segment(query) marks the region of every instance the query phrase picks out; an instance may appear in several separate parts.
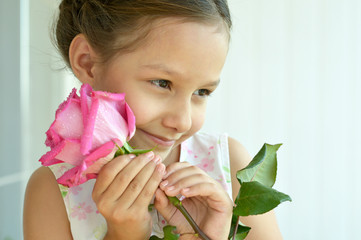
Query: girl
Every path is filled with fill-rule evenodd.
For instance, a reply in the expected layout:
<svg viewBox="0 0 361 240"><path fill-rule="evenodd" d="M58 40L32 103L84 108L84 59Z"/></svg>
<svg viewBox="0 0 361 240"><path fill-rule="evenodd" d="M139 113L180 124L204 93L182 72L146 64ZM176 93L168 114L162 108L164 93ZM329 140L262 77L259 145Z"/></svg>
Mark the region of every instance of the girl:
<svg viewBox="0 0 361 240"><path fill-rule="evenodd" d="M231 221L233 201L239 188L235 173L249 163L250 157L240 143L224 135L197 134L204 121L207 98L217 87L220 81L220 74L226 58L230 36L231 20L226 0L127 0L63 0L59 7L60 12L55 32L57 46L66 62L80 82L89 84L96 90L126 93L126 99L136 118L136 132L130 143L133 147L147 149L158 146L154 151L137 157L126 155L117 157L102 168L97 179L70 189L67 195L63 198L56 181L64 166L55 164L52 168L41 167L35 171L28 183L24 208L24 239L48 239L148 239L152 234L162 236L162 227L168 224L176 226L181 239L196 239L192 229L184 218L168 200L166 196L184 195L183 204L204 232L212 239L227 239ZM244 224L253 227L247 239L282 239L272 212L265 215L241 219ZM149 211L147 206L154 201L155 210Z"/></svg>

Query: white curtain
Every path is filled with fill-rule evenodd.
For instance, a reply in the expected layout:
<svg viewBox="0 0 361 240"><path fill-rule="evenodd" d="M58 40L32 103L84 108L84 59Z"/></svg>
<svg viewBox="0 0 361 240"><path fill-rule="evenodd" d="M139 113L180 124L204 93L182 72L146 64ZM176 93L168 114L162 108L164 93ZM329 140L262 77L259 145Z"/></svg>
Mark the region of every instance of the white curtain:
<svg viewBox="0 0 361 240"><path fill-rule="evenodd" d="M361 4L359 0L229 0L234 23L229 56L222 75L221 85L210 99L204 131L219 132L225 131L245 145L253 156L264 143L284 143L279 152L278 178L275 188L290 195L294 201L281 204L276 210L279 224L285 239L299 240L310 239L358 239L357 213L361 213L361 199L360 180L361 158L358 154L361 132L361 93L360 73L361 53ZM1 105L1 119L7 123L11 122L20 132L14 141L20 142L20 159L11 160L14 152L1 147L0 192L0 226L0 239L10 238L15 239L21 238L21 208L24 188L29 174L40 164L36 161L47 150L44 145L45 132L53 119L56 108L76 83L66 71L59 71L59 58L49 40L49 21L54 18L54 12L58 1L40 0L6 0L1 2L1 14L12 3L14 13L21 15L20 34L8 33L19 41L20 57L18 61L21 76L14 80L20 82L20 86L12 83L1 74L1 92L18 97L20 108L20 122L10 119L11 105ZM5 146L14 136L1 130L1 145ZM3 57L0 64L4 67L8 58ZM8 48L2 40L1 50ZM2 21L1 30L8 29ZM7 209L20 209L13 212Z"/></svg>

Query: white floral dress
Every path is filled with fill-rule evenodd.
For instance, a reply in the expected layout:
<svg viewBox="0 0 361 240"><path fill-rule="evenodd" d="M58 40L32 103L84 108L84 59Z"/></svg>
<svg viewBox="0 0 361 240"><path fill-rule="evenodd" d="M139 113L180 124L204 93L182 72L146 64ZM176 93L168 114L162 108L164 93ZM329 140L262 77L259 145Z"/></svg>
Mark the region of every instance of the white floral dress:
<svg viewBox="0 0 361 240"><path fill-rule="evenodd" d="M228 145L228 134L214 135L202 133L198 133L181 144L180 162L188 162L204 170L211 177L220 182L232 199L232 194ZM92 190L94 186L95 180L93 179L81 185L69 188L59 185L66 208L71 228L72 235L74 240L98 240L103 238L107 230L106 222L104 218L97 209L95 204L92 199ZM153 223L153 231L152 235L156 235L163 238L163 227L168 224L154 208L151 212ZM66 163L49 166L57 179L59 177L72 166Z"/></svg>

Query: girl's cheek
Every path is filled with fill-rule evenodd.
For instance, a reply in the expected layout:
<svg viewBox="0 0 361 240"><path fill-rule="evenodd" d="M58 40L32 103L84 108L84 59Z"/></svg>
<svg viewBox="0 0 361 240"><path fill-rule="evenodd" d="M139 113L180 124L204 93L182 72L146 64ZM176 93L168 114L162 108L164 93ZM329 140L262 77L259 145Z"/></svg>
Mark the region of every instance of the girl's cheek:
<svg viewBox="0 0 361 240"><path fill-rule="evenodd" d="M135 99L131 99L135 101L128 101L128 103L134 114L136 119L136 124L139 125L145 124L152 119L155 118L159 111L159 105L155 102L150 99L145 99L141 97Z"/></svg>
<svg viewBox="0 0 361 240"><path fill-rule="evenodd" d="M205 117L205 111L203 112L201 112L192 116L192 128L194 133L200 130L202 127L204 123Z"/></svg>

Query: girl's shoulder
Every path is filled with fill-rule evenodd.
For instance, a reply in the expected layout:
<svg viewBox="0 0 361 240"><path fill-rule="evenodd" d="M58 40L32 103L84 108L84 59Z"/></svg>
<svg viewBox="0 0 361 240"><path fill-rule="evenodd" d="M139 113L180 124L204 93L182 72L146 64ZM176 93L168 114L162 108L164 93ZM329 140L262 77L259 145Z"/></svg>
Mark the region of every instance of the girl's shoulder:
<svg viewBox="0 0 361 240"><path fill-rule="evenodd" d="M232 181L233 199L235 199L237 195L240 186L236 176L237 172L238 171L246 167L250 162L252 158L244 146L238 141L233 138L229 137L228 136L228 141L229 155L230 161L231 175Z"/></svg>
<svg viewBox="0 0 361 240"><path fill-rule="evenodd" d="M25 200L31 201L36 200L34 204L41 206L47 205L49 202L53 202L59 198L62 204L62 199L59 190L58 184L54 175L52 171L47 167L42 166L34 171L29 180L27 185L26 190Z"/></svg>
<svg viewBox="0 0 361 240"><path fill-rule="evenodd" d="M50 169L46 167L40 167L32 174L28 182L26 189L24 203L24 239L46 239L50 236L54 239L72 239L70 232L69 222L67 220L67 216L64 203L57 183L54 175Z"/></svg>
<svg viewBox="0 0 361 240"><path fill-rule="evenodd" d="M233 164L239 170L247 166L251 160L251 157L246 148L238 141L231 137L228 137L228 146L231 164Z"/></svg>

